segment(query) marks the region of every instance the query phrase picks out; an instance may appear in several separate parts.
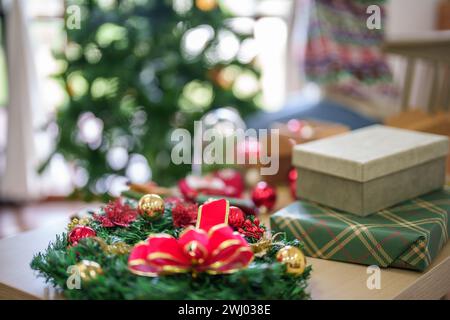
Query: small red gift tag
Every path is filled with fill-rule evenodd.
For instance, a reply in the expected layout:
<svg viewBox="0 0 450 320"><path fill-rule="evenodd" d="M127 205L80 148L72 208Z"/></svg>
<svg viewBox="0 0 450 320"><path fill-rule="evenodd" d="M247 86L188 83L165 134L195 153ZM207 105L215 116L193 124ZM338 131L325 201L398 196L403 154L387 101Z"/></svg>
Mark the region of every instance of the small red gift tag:
<svg viewBox="0 0 450 320"><path fill-rule="evenodd" d="M199 207L197 218L197 223L196 227L203 230L208 231L212 227L219 224L228 224L229 206L228 200L224 199L218 199L220 200L215 200L204 204Z"/></svg>

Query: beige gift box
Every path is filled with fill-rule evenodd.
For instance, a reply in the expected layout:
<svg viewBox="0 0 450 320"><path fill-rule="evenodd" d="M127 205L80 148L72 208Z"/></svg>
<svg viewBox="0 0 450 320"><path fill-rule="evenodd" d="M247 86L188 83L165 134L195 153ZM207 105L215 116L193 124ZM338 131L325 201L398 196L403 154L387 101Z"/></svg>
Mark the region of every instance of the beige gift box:
<svg viewBox="0 0 450 320"><path fill-rule="evenodd" d="M442 187L445 182L445 164L449 146L448 137L383 126L375 125L337 136L295 146L293 156L293 164L298 168L298 185L297 192L299 197L361 216L365 216L396 204Z"/></svg>

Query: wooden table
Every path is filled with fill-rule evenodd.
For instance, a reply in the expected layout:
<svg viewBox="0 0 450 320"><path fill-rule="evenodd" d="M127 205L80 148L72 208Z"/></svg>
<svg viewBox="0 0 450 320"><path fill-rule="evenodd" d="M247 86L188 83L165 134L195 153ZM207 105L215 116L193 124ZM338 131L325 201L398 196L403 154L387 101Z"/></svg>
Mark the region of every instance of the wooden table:
<svg viewBox="0 0 450 320"><path fill-rule="evenodd" d="M392 268L381 269L381 289L369 290L366 285L368 277L367 266L323 260L314 258L308 258L308 264L312 265L313 270L309 288L313 299L439 299L450 292L450 242L443 249L432 265L424 273ZM66 224L57 223L51 226L23 233L17 236L0 240L0 298L19 299L54 299L60 297L55 290L34 274L29 265L34 254L45 249L50 241L55 240L55 235L63 231ZM288 202L288 192L280 194L279 204Z"/></svg>

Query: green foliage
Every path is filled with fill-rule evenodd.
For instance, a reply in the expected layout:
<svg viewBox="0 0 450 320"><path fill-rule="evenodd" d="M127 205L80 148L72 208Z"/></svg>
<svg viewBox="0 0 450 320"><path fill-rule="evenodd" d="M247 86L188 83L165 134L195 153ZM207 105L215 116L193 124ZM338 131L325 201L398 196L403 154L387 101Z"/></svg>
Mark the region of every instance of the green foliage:
<svg viewBox="0 0 450 320"><path fill-rule="evenodd" d="M66 238L66 234L62 233L45 251L35 255L31 263L32 269L39 271L39 275L48 282L62 289L64 296L69 299L308 299L309 295L305 291L311 270L309 266L301 276L286 274L284 265L275 261L276 252L284 245L278 244L274 245L264 257L255 259L248 268L229 275L215 275L199 274L194 278L189 274L173 275L151 278L134 275L127 268L127 255L109 255L103 252L97 242L88 238L82 239L76 247L69 248ZM168 233L178 237L180 230L172 228L171 208L167 208L161 220L152 223L144 218L139 218L127 228L104 228L94 221L89 224L96 231L98 236L104 239L108 243L123 241L132 244L145 239L151 233ZM98 262L102 267L104 274L89 282L82 282L80 290L69 290L66 285L68 275L67 268L84 259ZM285 245L301 246L297 240L289 242L282 240Z"/></svg>
<svg viewBox="0 0 450 320"><path fill-rule="evenodd" d="M190 167L186 165L173 165L170 160L171 144L170 139L171 129L180 127L193 131L193 121L198 119L207 111L218 107L233 106L244 116L255 111L259 90L249 95L242 95L233 90L233 82L238 74L253 75L256 80L260 76L252 63L242 63L235 57L221 58L217 50L220 38L224 35L235 37L240 43L252 35L235 33L226 21L231 17L219 7L205 13L194 6L184 13L181 9L174 10L173 2L181 1L129 0L107 2L96 0L69 0L66 6L77 5L82 9L80 29L66 27L67 45L63 52L56 52L56 57L61 62L62 70L57 76L67 93L67 103L59 109L57 116L59 134L56 150L77 167L85 169L88 175L88 182L78 192L78 196L89 196L93 193L106 193L97 189L108 175L126 176L126 165L113 168L107 160L107 152L115 147L124 148L129 155L138 154L143 155L151 167L153 180L163 185L169 185L186 175ZM103 125L100 140L87 142L80 133L79 124L83 117L99 120ZM206 40L204 48L197 52L188 51L185 45L192 45L193 41L186 42L186 34L201 25ZM226 83L217 79L225 68L231 68ZM73 17L69 14L65 17L70 27Z"/></svg>

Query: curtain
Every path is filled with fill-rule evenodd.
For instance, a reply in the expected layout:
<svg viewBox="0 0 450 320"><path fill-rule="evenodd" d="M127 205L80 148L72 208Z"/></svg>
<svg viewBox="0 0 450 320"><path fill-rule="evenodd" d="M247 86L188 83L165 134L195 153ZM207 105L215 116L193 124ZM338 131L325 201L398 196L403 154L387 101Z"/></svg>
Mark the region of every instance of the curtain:
<svg viewBox="0 0 450 320"><path fill-rule="evenodd" d="M6 167L0 182L0 196L3 200L16 201L26 201L38 197L38 189L36 168L37 162L35 154L34 136L33 132L36 125L35 115L39 110L39 102L35 66L33 60L25 10L25 0L12 0L6 15L6 51L8 70L9 102L7 107L8 117L6 156Z"/></svg>

